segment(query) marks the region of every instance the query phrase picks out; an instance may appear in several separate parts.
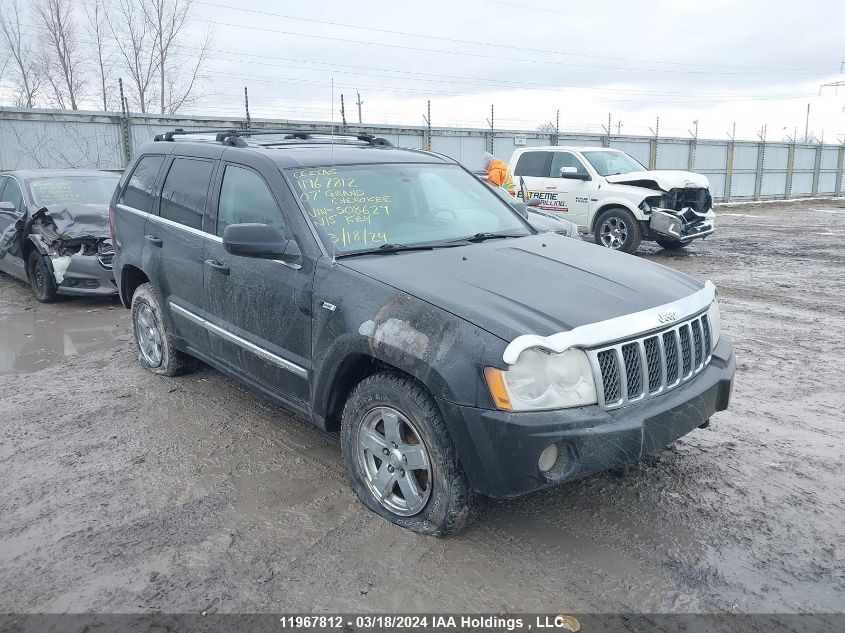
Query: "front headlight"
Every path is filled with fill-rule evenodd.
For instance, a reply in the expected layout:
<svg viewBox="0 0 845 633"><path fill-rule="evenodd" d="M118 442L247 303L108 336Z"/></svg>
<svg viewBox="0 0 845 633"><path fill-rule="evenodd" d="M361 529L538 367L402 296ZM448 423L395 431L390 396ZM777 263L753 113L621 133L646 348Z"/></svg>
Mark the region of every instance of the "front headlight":
<svg viewBox="0 0 845 633"><path fill-rule="evenodd" d="M551 354L539 349L530 349L523 352L516 363L505 371L491 367L485 368L485 377L496 406L501 410L520 411L555 409L593 404L597 402L595 383L589 361L585 352L574 348L560 354Z"/></svg>
<svg viewBox="0 0 845 633"><path fill-rule="evenodd" d="M710 324L711 334L711 352L716 346L720 337L720 312L717 300L714 300L708 310L708 320Z"/></svg>

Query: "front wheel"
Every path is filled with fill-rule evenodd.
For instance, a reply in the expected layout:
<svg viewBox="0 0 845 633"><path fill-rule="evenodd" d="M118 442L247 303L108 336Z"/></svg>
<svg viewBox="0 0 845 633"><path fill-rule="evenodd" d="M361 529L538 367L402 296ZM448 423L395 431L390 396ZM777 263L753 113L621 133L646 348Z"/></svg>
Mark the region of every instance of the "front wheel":
<svg viewBox="0 0 845 633"><path fill-rule="evenodd" d="M636 251L642 239L642 231L638 221L629 210L618 208L612 208L602 213L596 221L594 233L595 242L599 245L615 250L631 253Z"/></svg>
<svg viewBox="0 0 845 633"><path fill-rule="evenodd" d="M664 248L668 251L679 251L690 242L679 242L675 240L654 240L660 248Z"/></svg>
<svg viewBox="0 0 845 633"><path fill-rule="evenodd" d="M38 250L32 250L28 258L27 265L27 270L30 284L33 294L38 301L45 303L50 303L56 301L57 297L57 285L53 273L44 256Z"/></svg>
<svg viewBox="0 0 845 633"><path fill-rule="evenodd" d="M424 534L444 536L458 532L476 516L477 498L460 466L445 422L434 400L424 387L412 379L390 372L381 372L366 378L353 391L344 407L341 432L344 463L352 488L367 508L398 525Z"/></svg>

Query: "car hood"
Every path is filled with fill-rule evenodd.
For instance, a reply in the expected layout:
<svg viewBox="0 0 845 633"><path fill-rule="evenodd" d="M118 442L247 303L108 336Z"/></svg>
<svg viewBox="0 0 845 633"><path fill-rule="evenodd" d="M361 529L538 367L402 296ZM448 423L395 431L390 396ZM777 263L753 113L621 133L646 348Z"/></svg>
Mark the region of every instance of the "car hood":
<svg viewBox="0 0 845 633"><path fill-rule="evenodd" d="M550 335L584 325L663 305L688 296L703 287L703 283L682 273L647 260L555 234L544 234L520 238L496 240L454 248L403 252L343 259L342 265L408 293L450 312L507 341L525 334Z"/></svg>
<svg viewBox="0 0 845 633"><path fill-rule="evenodd" d="M654 188L653 183L660 189L667 191L677 188L709 188L709 182L706 176L686 171L664 170L656 170L652 171L644 171L606 176L606 180L611 183L624 184L648 188Z"/></svg>
<svg viewBox="0 0 845 633"><path fill-rule="evenodd" d="M33 221L42 216L51 220L56 229L60 239L66 240L92 238L98 239L111 237L108 222L108 205L80 204L61 204L43 207L33 214Z"/></svg>

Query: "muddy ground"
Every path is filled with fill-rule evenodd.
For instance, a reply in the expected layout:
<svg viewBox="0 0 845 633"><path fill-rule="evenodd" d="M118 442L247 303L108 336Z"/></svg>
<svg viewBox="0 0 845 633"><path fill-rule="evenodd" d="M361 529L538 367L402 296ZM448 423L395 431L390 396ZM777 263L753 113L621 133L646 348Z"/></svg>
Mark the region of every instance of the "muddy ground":
<svg viewBox="0 0 845 633"><path fill-rule="evenodd" d="M0 612L201 612L425 611L614 612L753 612L842 611L845 585L845 394L845 201L721 207L717 234L676 254L645 245L639 255L717 283L725 333L735 341L738 363L733 404L706 429L698 430L631 469L626 479L604 474L515 501L489 503L476 526L447 541L419 536L394 526L363 509L345 483L337 435L323 434L210 368L176 379L155 377L139 368L130 336L130 315L114 300L67 300L49 306L36 303L23 283L0 276Z"/></svg>

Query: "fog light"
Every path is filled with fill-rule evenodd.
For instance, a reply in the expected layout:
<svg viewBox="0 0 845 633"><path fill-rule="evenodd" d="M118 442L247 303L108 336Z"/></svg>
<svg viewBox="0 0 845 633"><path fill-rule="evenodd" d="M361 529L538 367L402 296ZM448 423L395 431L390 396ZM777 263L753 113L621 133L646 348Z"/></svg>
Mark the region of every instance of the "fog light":
<svg viewBox="0 0 845 633"><path fill-rule="evenodd" d="M538 467L541 472L547 472L553 467L556 462L558 454L558 450L556 444L551 444L543 450L538 459Z"/></svg>

